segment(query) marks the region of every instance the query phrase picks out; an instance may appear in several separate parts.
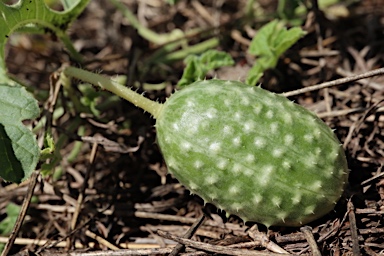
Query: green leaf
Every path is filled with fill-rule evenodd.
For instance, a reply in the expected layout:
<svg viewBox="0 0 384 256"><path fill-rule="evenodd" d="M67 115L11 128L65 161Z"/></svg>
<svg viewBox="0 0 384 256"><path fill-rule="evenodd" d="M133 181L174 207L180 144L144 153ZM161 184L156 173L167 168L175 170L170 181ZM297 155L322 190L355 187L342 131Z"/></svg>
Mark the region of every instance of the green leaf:
<svg viewBox="0 0 384 256"><path fill-rule="evenodd" d="M7 218L6 216L0 223L0 234L4 236L10 234L15 224L21 207L13 203L9 203L6 207Z"/></svg>
<svg viewBox="0 0 384 256"><path fill-rule="evenodd" d="M0 20L0 82L9 81L6 76L6 68L4 56L4 50L6 42L10 35L17 30L26 27L37 26L46 28L54 32L63 42L71 53L74 58L78 57L72 45L64 32L68 26L84 9L90 0L77 0L75 5L73 0L67 4L72 4L71 8L62 12L55 11L46 6L43 0L21 0L13 5L7 5L0 1L0 13L2 18Z"/></svg>
<svg viewBox="0 0 384 256"><path fill-rule="evenodd" d="M199 56L195 55L190 55L183 61L187 64L182 77L179 81L178 86L182 87L190 84L198 80L203 79L209 71L225 66L229 66L234 65L234 61L231 56L227 53L214 50L209 50Z"/></svg>
<svg viewBox="0 0 384 256"><path fill-rule="evenodd" d="M17 182L17 183L29 177L32 172L35 168L39 159L40 151L33 133L28 128L23 125L22 121L28 119L36 118L39 114L39 108L37 102L30 93L28 93L22 86L12 86L5 84L0 84L0 95L2 95L0 102L0 155L5 157L0 157L0 176L7 181Z"/></svg>
<svg viewBox="0 0 384 256"><path fill-rule="evenodd" d="M277 13L280 18L286 20L291 20L295 18L296 18L295 15L296 8L299 6L302 1L300 0L279 0L278 3Z"/></svg>
<svg viewBox="0 0 384 256"><path fill-rule="evenodd" d="M252 40L251 44L248 50L250 54L254 55L258 57L254 65L248 73L247 82L250 85L256 85L258 81L261 77L266 69L274 68L277 64L278 60L282 54L294 44L303 36L307 33L299 27L294 27L288 30L277 20L274 20L263 26Z"/></svg>

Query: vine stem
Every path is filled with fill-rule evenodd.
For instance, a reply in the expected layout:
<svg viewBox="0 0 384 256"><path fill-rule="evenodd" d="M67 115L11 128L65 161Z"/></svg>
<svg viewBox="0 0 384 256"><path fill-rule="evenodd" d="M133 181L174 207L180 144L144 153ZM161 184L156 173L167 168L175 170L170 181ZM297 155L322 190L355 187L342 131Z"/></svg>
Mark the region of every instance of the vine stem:
<svg viewBox="0 0 384 256"><path fill-rule="evenodd" d="M101 75L90 72L79 68L71 67L67 67L63 69L63 74L68 77L73 77L100 87L107 90L124 99L130 102L136 106L151 114L155 119L159 117L163 107L163 104L153 101L134 91L129 88L122 85L108 78Z"/></svg>

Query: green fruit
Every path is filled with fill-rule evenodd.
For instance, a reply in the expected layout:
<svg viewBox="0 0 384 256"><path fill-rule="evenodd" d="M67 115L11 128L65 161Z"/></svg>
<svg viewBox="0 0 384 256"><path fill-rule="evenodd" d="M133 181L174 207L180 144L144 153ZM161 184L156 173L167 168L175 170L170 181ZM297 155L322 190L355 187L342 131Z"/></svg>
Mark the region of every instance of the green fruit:
<svg viewBox="0 0 384 256"><path fill-rule="evenodd" d="M73 67L66 67L63 72L64 76L74 77L102 87L129 101L148 112L157 120L156 125L159 145L162 151L169 170L181 183L205 200L248 221L255 221L268 225L299 226L314 220L331 211L342 193L348 178L347 164L343 149L331 129L311 112L281 96L271 93L260 88L243 84L239 82L214 80L197 82L174 94L163 104L151 100L105 77Z"/></svg>
<svg viewBox="0 0 384 256"><path fill-rule="evenodd" d="M348 178L346 157L340 143L329 127L318 118L315 114L279 95L235 81L210 80L197 82L174 94L168 99L159 112L156 124L158 143L162 151L170 173L190 190L205 200L230 213L237 215L245 221L255 221L266 225L299 226L319 218L331 211L342 193Z"/></svg>

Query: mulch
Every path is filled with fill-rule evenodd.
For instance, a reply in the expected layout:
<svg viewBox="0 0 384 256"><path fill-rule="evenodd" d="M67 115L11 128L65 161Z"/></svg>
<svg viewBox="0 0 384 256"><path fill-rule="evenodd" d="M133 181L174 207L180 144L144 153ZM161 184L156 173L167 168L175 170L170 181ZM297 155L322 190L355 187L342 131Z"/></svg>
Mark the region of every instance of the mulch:
<svg viewBox="0 0 384 256"><path fill-rule="evenodd" d="M302 228L266 227L256 223L245 223L236 216L229 216L193 195L169 175L157 145L153 118L126 102L115 100L103 92L99 102L103 107L100 115L76 112L75 107L63 90L58 91L56 107L62 109L52 121L52 129L55 140L64 140L59 152L61 158L51 174L37 176L37 184L23 224L10 253L17 255L167 255L273 255L280 253L304 255L384 255L384 76L377 76L324 89L303 93L289 98L316 113L333 129L342 143L347 155L350 172L349 185L333 212ZM309 33L283 55L276 69L268 70L261 81L263 88L280 93L366 72L384 66L384 0L364 0L341 4L336 8L317 13L311 12L303 18L303 28ZM184 66L181 60L168 63L158 63L143 67L160 47L143 39L113 4L106 0L92 1L83 14L73 23L68 32L76 47L86 59L83 68L108 75L128 75L128 85L136 84L137 89L148 97L162 102L169 96L182 73ZM124 0L125 4L136 14L140 22L157 33L166 33L176 29L186 31L196 28L204 28L207 32L188 39L191 45L211 37L219 38L219 49L230 53L236 61L236 66L219 70L208 75L224 79L242 79L255 60L246 53L249 43L259 27L274 17L277 1L257 1L258 10L262 15L248 18L243 14L248 1L189 1L181 0L173 7L160 0L142 1ZM53 75L63 64L72 63L61 43L51 35L31 35L19 34L13 36L7 48L7 64L10 72L33 92L43 108L52 99ZM0 182L0 218L5 218L5 208L9 203L22 204L30 181L17 185ZM150 84L159 84L167 82L160 90L153 90ZM81 92L75 88L74 92L80 98ZM334 10L349 10L346 14ZM43 112L36 125L47 112ZM39 137L45 132L40 130Z"/></svg>

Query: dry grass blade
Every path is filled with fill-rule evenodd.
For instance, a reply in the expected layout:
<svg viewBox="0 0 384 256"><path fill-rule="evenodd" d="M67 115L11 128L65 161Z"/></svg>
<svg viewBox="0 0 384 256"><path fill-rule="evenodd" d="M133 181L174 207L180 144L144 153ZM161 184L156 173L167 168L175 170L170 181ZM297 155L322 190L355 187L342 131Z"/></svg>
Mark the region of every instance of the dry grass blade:
<svg viewBox="0 0 384 256"><path fill-rule="evenodd" d="M326 82L319 84L296 90L288 92L281 94L287 97L293 96L305 93L330 87L335 86L341 85L347 83L375 76L383 75L384 73L384 68L380 68L375 70L366 72L361 74L343 78L337 79L332 81Z"/></svg>

